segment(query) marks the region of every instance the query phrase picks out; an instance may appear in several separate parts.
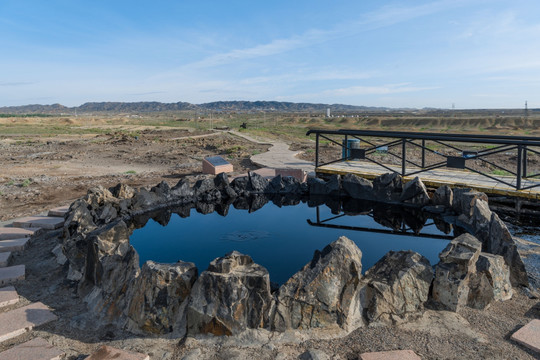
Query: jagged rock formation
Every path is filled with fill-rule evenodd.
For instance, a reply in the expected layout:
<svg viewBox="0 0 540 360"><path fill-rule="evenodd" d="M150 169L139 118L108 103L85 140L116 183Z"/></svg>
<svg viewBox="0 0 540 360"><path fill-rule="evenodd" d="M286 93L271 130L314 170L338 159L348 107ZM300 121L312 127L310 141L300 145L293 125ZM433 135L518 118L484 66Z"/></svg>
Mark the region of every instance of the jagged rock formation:
<svg viewBox="0 0 540 360"><path fill-rule="evenodd" d="M292 177L278 176L269 181L254 172L230 182L225 174L198 180L193 186L184 179L171 188L165 181L149 189L134 189L123 184L107 189L99 186L89 190L86 196L74 202L66 216L61 256L68 265L67 278L78 283L78 291L100 322L117 324L135 332L155 333L234 335L248 329L265 329L277 331L339 327L347 331L376 322L402 322L420 313L429 297L453 311L464 305L484 309L494 301L504 301L512 296L512 286L527 286L527 275L515 243L503 222L489 208L486 195L466 189L451 190L448 186L437 189L431 200L421 181L417 178L405 184L398 174L385 174L370 182L355 175L333 176L328 180L314 179L302 184ZM159 264L149 261L140 268L138 256L129 243L129 237L138 222L143 224L151 218L166 226L173 212L187 218L192 208L204 214L216 211L225 216L230 206L255 212L270 200L279 206L296 204L309 198L310 205L326 204L336 213L355 214L372 211L374 220L397 231L405 225L417 232L424 226L428 213L444 215L452 224L435 217L436 226L448 232L456 225L469 232L454 239L440 255L441 261L436 265L434 280L431 266L425 258L411 251L389 252L362 277L361 251L351 240L342 237L315 253L312 260L277 290L272 291L268 271L246 255L233 252L215 260L200 274L192 263ZM396 205L407 204L406 211Z"/></svg>
<svg viewBox="0 0 540 360"><path fill-rule="evenodd" d="M253 262L250 256L233 251L225 256L212 261L207 270L202 273L193 286L186 312L188 334L208 333L216 335L231 335L239 333L247 328L262 328L268 326L268 311L271 301L269 273L265 268Z"/></svg>
<svg viewBox="0 0 540 360"><path fill-rule="evenodd" d="M431 283L433 279L433 273L431 265L425 257L413 251L390 251L366 272L367 285L365 293L366 304L365 305L368 322L401 322L410 315L416 315L423 307L428 298Z"/></svg>
<svg viewBox="0 0 540 360"><path fill-rule="evenodd" d="M271 318L271 328L280 331L288 329L306 329L338 325L345 329L352 329L363 325L362 308L360 303L361 275L362 266L361 261L362 254L360 250L351 240L345 237L341 237L327 246L321 251L315 251L312 261L306 265L283 285L279 289L273 308Z"/></svg>

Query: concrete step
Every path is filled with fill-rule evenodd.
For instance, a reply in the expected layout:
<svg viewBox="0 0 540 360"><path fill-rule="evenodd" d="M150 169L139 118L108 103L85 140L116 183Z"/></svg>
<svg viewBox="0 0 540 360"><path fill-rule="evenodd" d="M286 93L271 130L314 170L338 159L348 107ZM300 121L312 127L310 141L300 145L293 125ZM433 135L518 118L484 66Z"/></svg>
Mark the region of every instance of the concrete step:
<svg viewBox="0 0 540 360"><path fill-rule="evenodd" d="M419 356L411 350L394 350L392 351L372 352L368 353L364 353L360 355L360 360L422 360Z"/></svg>
<svg viewBox="0 0 540 360"><path fill-rule="evenodd" d="M40 228L48 230L53 230L62 227L64 223L64 217L34 216L28 216L30 217L25 217L17 220L13 222L12 226L18 228Z"/></svg>
<svg viewBox="0 0 540 360"><path fill-rule="evenodd" d="M65 353L47 342L47 341L39 337L16 346L10 349L0 353L0 360L21 360L25 359L40 360L59 360L64 357Z"/></svg>
<svg viewBox="0 0 540 360"><path fill-rule="evenodd" d="M8 287L4 287L0 288L0 308L1 308L18 303L19 299L19 295L18 294L13 286L6 286Z"/></svg>
<svg viewBox="0 0 540 360"><path fill-rule="evenodd" d="M0 286L5 286L13 284L21 280L25 280L25 265L17 265L8 267L0 268Z"/></svg>
<svg viewBox="0 0 540 360"><path fill-rule="evenodd" d="M144 354L127 351L118 349L104 345L95 352L85 359L88 360L150 360L149 356Z"/></svg>
<svg viewBox="0 0 540 360"><path fill-rule="evenodd" d="M61 217L63 218L65 214L69 211L69 206L64 206L60 207L57 207L49 210L48 215L50 217Z"/></svg>
<svg viewBox="0 0 540 360"><path fill-rule="evenodd" d="M4 240L17 239L26 237L30 237L33 235L38 235L42 230L37 228L33 228L25 229L14 227L0 227L0 240Z"/></svg>
<svg viewBox="0 0 540 360"><path fill-rule="evenodd" d="M57 319L57 317L51 312L47 306L39 302L0 314L0 342L13 338L32 330L35 327L48 323Z"/></svg>
<svg viewBox="0 0 540 360"><path fill-rule="evenodd" d="M6 252L1 252L1 249L0 252L0 268L7 267L9 263L9 261L11 257L11 253L10 251Z"/></svg>
<svg viewBox="0 0 540 360"><path fill-rule="evenodd" d="M0 240L0 253L12 252L23 251L25 248L29 240L29 238L15 238L17 239L5 240Z"/></svg>
<svg viewBox="0 0 540 360"><path fill-rule="evenodd" d="M532 350L539 354L540 354L540 319L532 319L528 324L521 328L512 335L511 339Z"/></svg>

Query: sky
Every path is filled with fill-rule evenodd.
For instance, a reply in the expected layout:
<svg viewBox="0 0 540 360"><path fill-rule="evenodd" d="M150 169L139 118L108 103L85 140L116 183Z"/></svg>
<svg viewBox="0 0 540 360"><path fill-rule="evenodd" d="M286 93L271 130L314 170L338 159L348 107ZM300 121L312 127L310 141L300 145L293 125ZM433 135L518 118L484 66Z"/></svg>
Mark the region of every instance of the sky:
<svg viewBox="0 0 540 360"><path fill-rule="evenodd" d="M68 107L96 101L148 101L200 103L231 100L257 100L420 108L523 108L527 100L529 109L540 107L540 0L446 0L436 1L332 0L215 1L129 0L0 0L0 106L59 103Z"/></svg>

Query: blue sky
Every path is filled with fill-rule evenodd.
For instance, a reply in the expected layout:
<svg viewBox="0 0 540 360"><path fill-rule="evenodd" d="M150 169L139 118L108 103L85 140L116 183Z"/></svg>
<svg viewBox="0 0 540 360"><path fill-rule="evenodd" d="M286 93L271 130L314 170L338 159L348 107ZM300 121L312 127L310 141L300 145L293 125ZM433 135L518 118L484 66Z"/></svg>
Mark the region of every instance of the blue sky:
<svg viewBox="0 0 540 360"><path fill-rule="evenodd" d="M540 105L540 0L346 1L299 0L291 1L194 1L35 0L0 0L0 106L59 103L72 107L90 101L150 101L199 103L222 100L268 100L351 104L356 105L397 107L480 108L522 108L527 100L530 109Z"/></svg>

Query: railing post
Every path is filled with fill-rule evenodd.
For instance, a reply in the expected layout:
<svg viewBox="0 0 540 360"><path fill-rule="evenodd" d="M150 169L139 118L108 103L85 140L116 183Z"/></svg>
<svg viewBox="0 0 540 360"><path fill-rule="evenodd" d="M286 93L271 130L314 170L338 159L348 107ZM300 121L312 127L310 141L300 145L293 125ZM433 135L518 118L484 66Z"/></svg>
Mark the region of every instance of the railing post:
<svg viewBox="0 0 540 360"><path fill-rule="evenodd" d="M522 176L523 178L527 178L527 161L528 163L527 154L527 147L525 144L523 147L523 159Z"/></svg>
<svg viewBox="0 0 540 360"><path fill-rule="evenodd" d="M319 162L319 134L317 131L316 136L316 146L315 163L315 170L318 166Z"/></svg>
<svg viewBox="0 0 540 360"><path fill-rule="evenodd" d="M523 159L523 152L522 145L518 145L517 162L517 176L516 189L519 190L521 189L522 169Z"/></svg>
<svg viewBox="0 0 540 360"><path fill-rule="evenodd" d="M406 168L406 140L404 137L402 140L402 176L405 176Z"/></svg>
<svg viewBox="0 0 540 360"><path fill-rule="evenodd" d="M422 168L425 168L425 139L422 139Z"/></svg>
<svg viewBox="0 0 540 360"><path fill-rule="evenodd" d="M344 142L342 142L343 147L342 152L344 160L348 160L349 158L348 138L348 135L345 135L344 138Z"/></svg>

